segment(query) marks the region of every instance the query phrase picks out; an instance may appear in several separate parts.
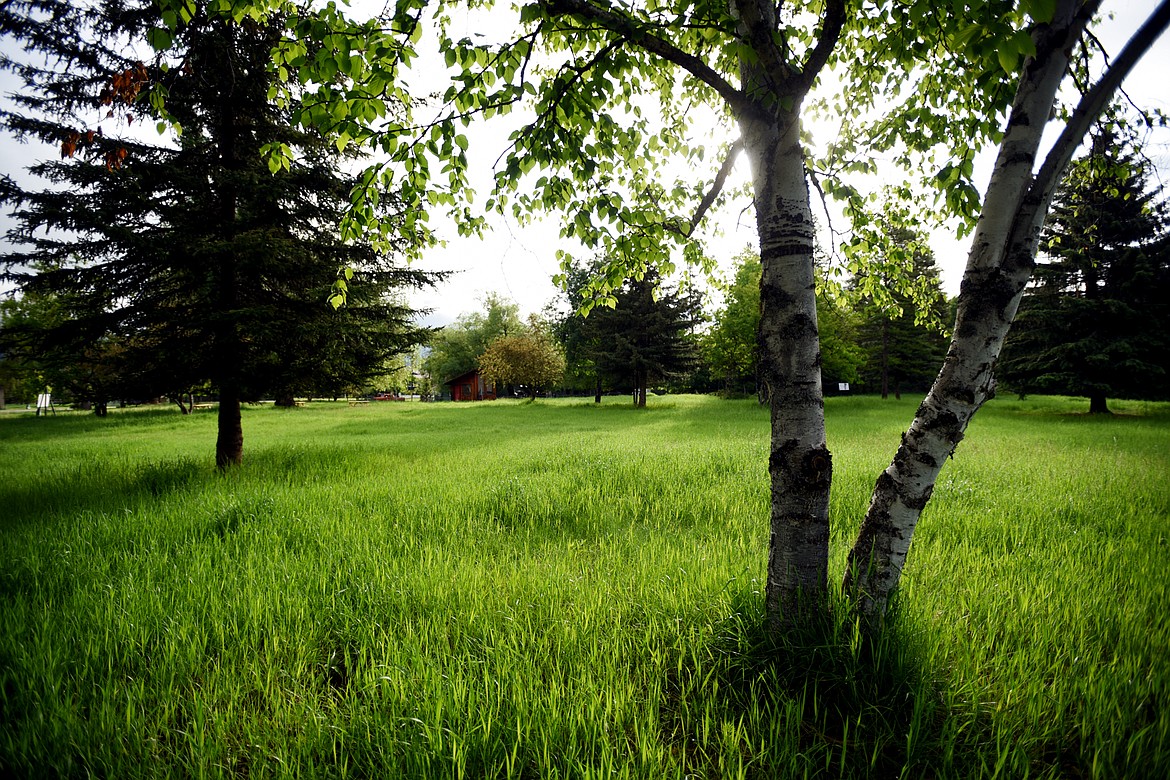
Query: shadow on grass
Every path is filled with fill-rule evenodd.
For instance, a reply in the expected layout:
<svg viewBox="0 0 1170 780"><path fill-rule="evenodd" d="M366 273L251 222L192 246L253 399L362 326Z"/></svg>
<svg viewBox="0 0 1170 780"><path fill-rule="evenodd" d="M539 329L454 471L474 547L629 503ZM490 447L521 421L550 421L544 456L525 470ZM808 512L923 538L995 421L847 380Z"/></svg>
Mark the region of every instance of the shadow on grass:
<svg viewBox="0 0 1170 780"><path fill-rule="evenodd" d="M844 603L834 603L831 614L775 637L769 631L759 594L741 594L703 659L694 666L680 665L678 676L669 685L674 702L665 712L664 731L693 745L698 713L725 724L739 724L756 739L744 741L749 777L767 778L797 776L868 777L931 776L936 762L941 720L935 706L939 699L915 649L900 630L895 613L881 636L866 635L847 615ZM702 757L686 762L696 770L706 771Z"/></svg>
<svg viewBox="0 0 1170 780"><path fill-rule="evenodd" d="M0 501L8 526L38 520L54 514L68 514L87 510L106 511L132 508L143 502L164 498L210 476L211 470L192 458L182 457L164 461L132 464L91 461L81 465L59 469L32 483L8 483L0 487Z"/></svg>

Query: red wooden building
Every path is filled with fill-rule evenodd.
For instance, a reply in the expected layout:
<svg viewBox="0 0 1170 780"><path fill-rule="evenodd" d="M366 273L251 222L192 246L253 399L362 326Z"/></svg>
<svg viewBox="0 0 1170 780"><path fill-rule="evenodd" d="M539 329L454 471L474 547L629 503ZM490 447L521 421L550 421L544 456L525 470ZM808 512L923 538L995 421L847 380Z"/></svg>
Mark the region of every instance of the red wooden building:
<svg viewBox="0 0 1170 780"><path fill-rule="evenodd" d="M460 401L494 400L496 397L495 388L488 386L477 368L449 380L445 384L451 387L452 400Z"/></svg>

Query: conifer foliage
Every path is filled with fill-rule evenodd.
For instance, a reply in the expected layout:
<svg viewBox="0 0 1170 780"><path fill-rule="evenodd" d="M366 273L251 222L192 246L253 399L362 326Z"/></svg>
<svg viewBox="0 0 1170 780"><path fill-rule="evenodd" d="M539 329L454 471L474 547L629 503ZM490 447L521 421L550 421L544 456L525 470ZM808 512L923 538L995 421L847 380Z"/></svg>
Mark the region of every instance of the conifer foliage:
<svg viewBox="0 0 1170 780"><path fill-rule="evenodd" d="M1032 283L1022 301L997 374L1004 383L1019 393L1043 392L1089 397L1091 413L1107 413L1109 397L1158 399L1170 397L1170 243L1166 240L1167 210L1157 191L1149 188L1149 167L1135 144L1132 131L1108 123L1095 130L1090 154L1072 164L1042 234L1042 251Z"/></svg>
<svg viewBox="0 0 1170 780"><path fill-rule="evenodd" d="M220 399L216 464L221 468L242 462L241 403L268 395L347 392L385 370L386 362L425 335L410 324L414 312L394 299L393 291L434 282L433 276L401 268L366 243L341 240L336 226L347 206L353 182L339 171L345 147L320 133L294 129L287 111L269 100L271 51L281 32L280 20L232 22L196 14L176 35L165 54L143 63L148 40L165 27L154 2L115 0L93 4L30 0L0 6L0 34L8 41L3 65L24 83L0 122L19 138L50 143L61 155L29 168L48 186L34 190L6 180L0 195L18 220L8 237L12 250L0 257L8 278L28 293L53 297L67 314L56 328L7 334L19 348L64 364L102 344L117 349L120 369L104 393L173 395L210 381ZM336 311L326 303L341 268L349 268L348 306ZM283 143L293 154L273 164L263 160L263 148ZM159 135L176 119L183 133Z"/></svg>
<svg viewBox="0 0 1170 780"><path fill-rule="evenodd" d="M554 324L552 331L564 347L569 370L580 378L591 377L595 385L595 401L600 403L604 388L632 392L636 407L645 407L649 384L679 377L697 367L700 360L698 340L693 331L702 319L700 295L664 286L656 269L648 268L640 279L627 280L604 305L593 305L585 316L580 313L588 296L590 283L603 263L597 260L591 265L576 264L565 275L565 303L568 308Z"/></svg>

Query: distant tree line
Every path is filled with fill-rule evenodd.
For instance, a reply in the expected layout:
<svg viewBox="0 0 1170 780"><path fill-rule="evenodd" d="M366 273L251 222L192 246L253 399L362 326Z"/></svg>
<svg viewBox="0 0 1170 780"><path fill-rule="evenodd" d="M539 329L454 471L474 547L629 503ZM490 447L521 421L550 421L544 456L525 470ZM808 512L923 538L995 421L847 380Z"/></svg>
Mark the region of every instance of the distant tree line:
<svg viewBox="0 0 1170 780"><path fill-rule="evenodd" d="M699 292L668 283L651 267L599 300L588 300L590 281L607 267L604 258L566 270L563 293L538 316L522 319L517 305L493 293L451 325L431 334L414 326L400 291L434 283L442 276L411 271L361 240L341 240L334 230L353 182L340 173L346 151L291 125L286 111L267 102L269 30L260 25L191 24L186 30L183 66L157 75L169 88L168 109L187 129L177 143L148 144L106 132L73 129L111 100L92 86L134 78L134 65L113 43L138 29L148 6L126 1L89 9L63 5L61 14L38 20L0 14L0 30L76 67L68 73L7 61L29 88L0 119L13 134L61 144L61 156L30 169L52 186L32 190L5 179L0 194L17 219L1 262L19 294L0 301L0 402L29 403L47 387L102 414L109 400L169 396L186 413L195 394L218 397L222 414L217 463L240 461L239 403L267 396L289 405L296 395L334 396L383 389L441 398L445 382L477 368L504 395L624 393L642 407L650 392L705 392L766 398L759 371L760 259L748 250L738 256L716 306L705 309ZM1040 262L996 371L1001 388L1019 393L1060 393L1087 397L1092 412L1107 412L1107 398L1170 398L1170 258L1166 204L1149 183L1151 171L1132 132L1116 119L1099 125L1090 152L1071 167L1042 234ZM953 313L923 235L891 224L875 262L838 285L823 273L816 300L824 391L892 395L926 391L942 363ZM337 310L324 304L342 266L351 269L346 306ZM277 139L296 151L295 157L276 167L262 162L260 147ZM97 32L96 44L83 43L76 31ZM229 80L216 63L228 63L240 72Z"/></svg>
<svg viewBox="0 0 1170 780"><path fill-rule="evenodd" d="M1108 412L1107 398L1170 399L1170 238L1167 233L1167 208L1158 190L1149 187L1150 166L1126 125L1113 120L1098 127L1089 153L1072 165L1042 236L1042 256L996 373L1002 390L1022 394L1037 392L1085 396L1092 412ZM484 301L484 311L468 313L435 335L424 366L434 385L481 366L495 379L508 377L491 345L537 334L553 368L524 386L529 395L546 390L601 398L605 393L627 393L641 407L649 392L716 392L730 397L766 394L759 380L760 259L747 250L736 258L729 281L719 287L721 305L705 312L700 294L667 284L651 268L640 278L628 280L605 301L585 301L590 280L604 264L574 266L564 276L564 293L539 317L523 323L516 305L491 294ZM938 266L920 234L892 225L878 261L838 286L825 279L816 296L824 390L900 397L904 393L922 393L930 387L945 357L953 308L942 290Z"/></svg>

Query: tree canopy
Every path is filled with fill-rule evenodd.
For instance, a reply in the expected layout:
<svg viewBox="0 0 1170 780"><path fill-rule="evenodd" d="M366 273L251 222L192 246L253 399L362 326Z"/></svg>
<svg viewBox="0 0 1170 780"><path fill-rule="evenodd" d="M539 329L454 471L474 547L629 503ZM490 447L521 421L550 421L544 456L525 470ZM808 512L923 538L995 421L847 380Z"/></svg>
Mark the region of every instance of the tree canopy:
<svg viewBox="0 0 1170 780"><path fill-rule="evenodd" d="M899 227L889 227L883 238L882 262L858 274L849 282L860 308L860 321L857 328L858 344L866 358L859 368L860 389L866 392L878 391L884 399L892 392L899 399L903 391L926 392L946 357L947 342L943 329L949 310L941 285L939 270L922 234ZM919 289L915 296L902 291L894 278L910 278Z"/></svg>
<svg viewBox="0 0 1170 780"><path fill-rule="evenodd" d="M498 385L509 385L522 390L534 400L541 390L557 384L565 374L565 359L559 347L543 327L537 327L538 323L533 323L526 332L496 338L479 358L479 366L487 382Z"/></svg>
<svg viewBox="0 0 1170 780"><path fill-rule="evenodd" d="M448 380L477 368L480 358L492 342L510 335L515 336L527 332L528 326L520 316L518 305L496 293L489 293L482 299L483 311L462 313L456 321L433 334L429 342L430 350L423 364L433 386L438 387Z"/></svg>
<svg viewBox="0 0 1170 780"><path fill-rule="evenodd" d="M25 60L5 60L27 87L1 119L18 136L58 143L62 158L38 163L30 169L50 185L36 191L5 182L0 197L16 207L17 226L8 235L14 248L2 257L8 276L28 292L53 297L63 312L54 328L6 332L23 340L25 350L62 365L95 365L86 383L98 404L121 389L175 397L209 381L220 395L220 429L215 459L220 468L242 460L241 401L315 391L340 394L383 371L387 360L424 336L410 322L414 312L390 296L396 289L433 283L435 276L404 268L366 242L339 239L336 227L348 205L353 182L338 170L348 161L339 149L314 130L294 126L289 112L268 98L275 75L268 67L281 27L276 21L236 23L193 9L164 59L147 65L134 60L135 50L162 22L154 3L119 0L94 6L40 0L7 4L0 13L0 31L25 47ZM149 84L166 95L165 116L183 128L180 136L146 143L129 131L131 122L161 117L161 104L110 91L139 92ZM350 307L336 311L325 305L341 267L347 267ZM296 153L274 170L263 160L262 149L275 142Z"/></svg>

